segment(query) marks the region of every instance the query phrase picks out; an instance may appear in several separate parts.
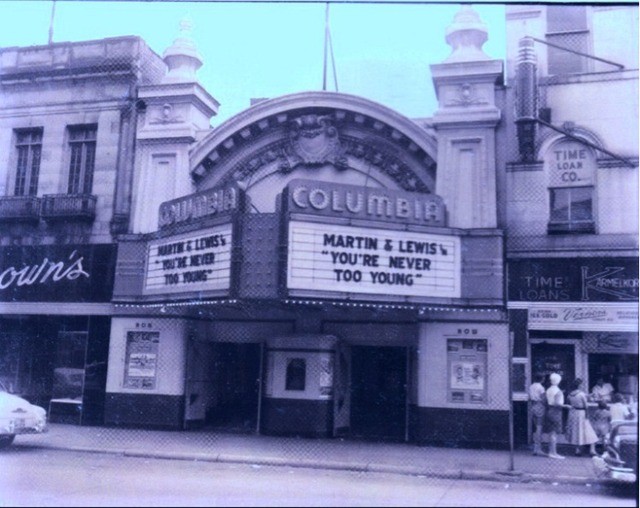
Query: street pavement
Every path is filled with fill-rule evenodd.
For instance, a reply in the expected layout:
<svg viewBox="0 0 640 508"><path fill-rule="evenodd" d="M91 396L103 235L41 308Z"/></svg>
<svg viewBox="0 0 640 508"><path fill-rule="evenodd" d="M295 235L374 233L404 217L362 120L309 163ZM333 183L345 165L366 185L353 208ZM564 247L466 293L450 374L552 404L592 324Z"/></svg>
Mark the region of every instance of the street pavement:
<svg viewBox="0 0 640 508"><path fill-rule="evenodd" d="M408 443L373 442L337 438L325 439L238 434L207 430L178 431L79 426L66 424L51 424L46 434L17 436L13 446L26 446L98 453L120 454L124 456L259 465L317 468L324 469L404 474L438 478L528 482L537 481L564 484L591 484L599 482L594 473L589 455L578 457L567 455L565 461L534 455L528 450L515 450L512 461L508 450L488 450L424 446Z"/></svg>

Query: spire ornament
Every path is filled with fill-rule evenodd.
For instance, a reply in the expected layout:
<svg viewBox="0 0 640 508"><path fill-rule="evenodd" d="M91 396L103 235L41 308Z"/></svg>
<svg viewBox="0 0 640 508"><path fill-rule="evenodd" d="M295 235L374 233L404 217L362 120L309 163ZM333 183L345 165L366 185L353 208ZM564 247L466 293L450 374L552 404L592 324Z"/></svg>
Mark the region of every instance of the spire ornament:
<svg viewBox="0 0 640 508"><path fill-rule="evenodd" d="M168 73L163 79L163 83L190 82L197 82L196 71L202 66L203 60L199 52L191 35L193 28L193 22L189 16L185 16L179 23L179 34L171 46L166 49L163 54L163 58L168 68Z"/></svg>
<svg viewBox="0 0 640 508"><path fill-rule="evenodd" d="M486 25L480 18L477 12L470 5L463 5L454 17L453 23L447 27L445 40L452 48L452 53L443 63L467 62L474 61L490 60L491 58L483 51L482 46L488 39L488 31Z"/></svg>

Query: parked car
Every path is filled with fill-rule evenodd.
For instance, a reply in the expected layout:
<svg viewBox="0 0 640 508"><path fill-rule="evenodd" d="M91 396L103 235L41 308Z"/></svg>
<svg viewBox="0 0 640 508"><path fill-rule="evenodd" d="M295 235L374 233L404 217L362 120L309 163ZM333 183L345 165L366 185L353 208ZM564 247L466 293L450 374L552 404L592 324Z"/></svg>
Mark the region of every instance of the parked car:
<svg viewBox="0 0 640 508"><path fill-rule="evenodd" d="M638 476L638 420L614 423L609 436L606 440L604 453L600 456L593 457L593 463L596 473L599 478L611 480L624 483L636 483Z"/></svg>
<svg viewBox="0 0 640 508"><path fill-rule="evenodd" d="M0 384L0 448L4 448L12 444L17 434L25 434L42 433L47 431L47 424L46 409L32 404L20 397L9 392L1 382Z"/></svg>

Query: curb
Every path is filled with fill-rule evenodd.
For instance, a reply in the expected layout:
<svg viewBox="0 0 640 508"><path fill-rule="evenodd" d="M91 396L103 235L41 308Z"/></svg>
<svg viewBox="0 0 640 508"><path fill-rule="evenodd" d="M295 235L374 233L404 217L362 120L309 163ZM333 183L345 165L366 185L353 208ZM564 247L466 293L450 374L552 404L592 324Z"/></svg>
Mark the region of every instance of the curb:
<svg viewBox="0 0 640 508"><path fill-rule="evenodd" d="M570 476L553 476L537 473L527 473L519 471L449 470L435 471L422 467L385 464L332 461L305 459L294 460L281 457L261 457L245 455L175 452L148 451L133 449L111 449L91 447L56 445L36 446L36 448L99 454L117 455L134 458L142 458L236 464L243 464L260 467L264 466L302 468L342 471L380 473L441 479L460 480L471 480L518 483L528 483L535 482L580 485L606 483L599 478Z"/></svg>

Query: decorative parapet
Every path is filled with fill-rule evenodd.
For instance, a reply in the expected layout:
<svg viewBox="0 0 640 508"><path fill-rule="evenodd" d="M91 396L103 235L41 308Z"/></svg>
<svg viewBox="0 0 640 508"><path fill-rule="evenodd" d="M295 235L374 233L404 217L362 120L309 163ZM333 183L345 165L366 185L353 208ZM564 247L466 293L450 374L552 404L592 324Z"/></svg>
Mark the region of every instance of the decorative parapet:
<svg viewBox="0 0 640 508"><path fill-rule="evenodd" d="M164 72L164 63L144 42L140 37L126 36L90 41L56 43L40 46L0 48L0 81L4 85L24 79L45 79L49 76L75 76L86 74L94 74L98 72L108 72L112 75L119 73L132 75L137 78L141 74L145 74L149 80L154 81L154 76Z"/></svg>

